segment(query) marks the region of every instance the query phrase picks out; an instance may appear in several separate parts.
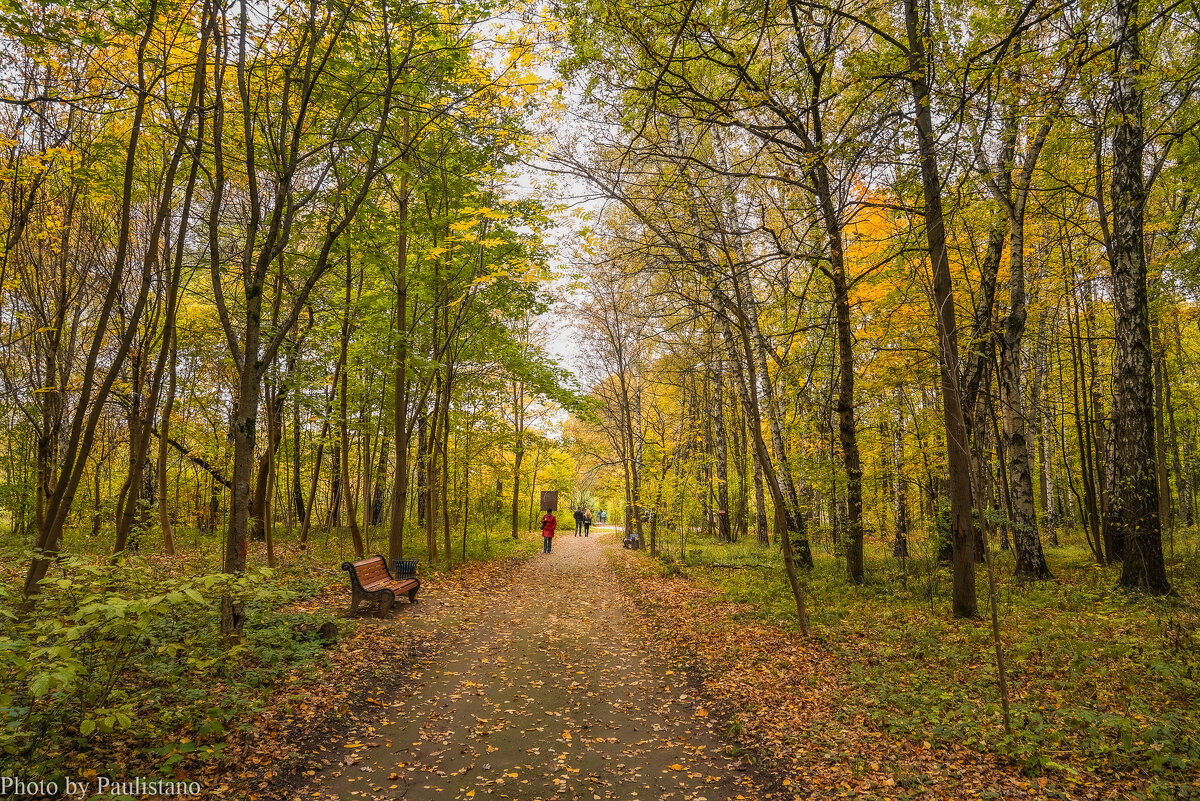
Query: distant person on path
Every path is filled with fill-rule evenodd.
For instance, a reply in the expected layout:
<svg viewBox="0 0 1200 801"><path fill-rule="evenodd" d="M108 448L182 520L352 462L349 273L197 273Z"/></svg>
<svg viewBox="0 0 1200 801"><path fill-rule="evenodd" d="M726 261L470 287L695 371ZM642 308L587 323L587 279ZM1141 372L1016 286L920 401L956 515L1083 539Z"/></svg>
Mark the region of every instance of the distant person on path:
<svg viewBox="0 0 1200 801"><path fill-rule="evenodd" d="M590 527L592 523L592 512L589 508L584 514L583 526L585 538L589 536Z"/></svg>
<svg viewBox="0 0 1200 801"><path fill-rule="evenodd" d="M579 536L583 533L584 525L584 516L583 507L581 506L574 512L575 528L575 536Z"/></svg>
<svg viewBox="0 0 1200 801"><path fill-rule="evenodd" d="M552 510L546 512L541 521L544 541L544 548L543 552L547 554L551 553L552 541L555 531L557 520Z"/></svg>

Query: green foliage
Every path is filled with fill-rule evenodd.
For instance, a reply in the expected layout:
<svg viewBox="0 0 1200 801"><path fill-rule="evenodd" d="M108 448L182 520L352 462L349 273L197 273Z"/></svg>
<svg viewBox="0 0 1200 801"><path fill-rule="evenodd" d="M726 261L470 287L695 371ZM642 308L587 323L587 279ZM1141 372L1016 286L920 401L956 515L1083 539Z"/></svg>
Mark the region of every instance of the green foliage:
<svg viewBox="0 0 1200 801"><path fill-rule="evenodd" d="M24 604L11 585L0 585L0 614L6 618L5 633L0 639L0 707L3 711L0 745L5 760L48 769L73 750L87 751L113 735L148 742L183 739L212 740L237 722L244 722L265 694L291 667L318 658L320 645L293 637L291 625L309 616L277 612L278 607L301 596L265 567L240 575L218 573L187 578L167 577L141 558L122 558L114 563L98 564L81 557L62 557L43 584L43 591L33 604ZM244 601L252 622L242 643L222 643L217 633L219 598L225 595Z"/></svg>

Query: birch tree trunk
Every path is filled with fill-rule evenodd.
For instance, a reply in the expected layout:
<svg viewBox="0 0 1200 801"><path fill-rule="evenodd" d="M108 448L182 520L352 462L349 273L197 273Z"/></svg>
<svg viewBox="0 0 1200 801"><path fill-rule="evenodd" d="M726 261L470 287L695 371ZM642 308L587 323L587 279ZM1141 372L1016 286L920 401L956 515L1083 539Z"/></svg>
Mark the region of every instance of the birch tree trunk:
<svg viewBox="0 0 1200 801"><path fill-rule="evenodd" d="M1139 0L1116 0L1116 75L1114 91L1117 122L1113 135L1112 204L1112 258L1116 351L1114 366L1113 460L1108 467L1116 475L1114 496L1109 499L1112 512L1105 520L1119 531L1124 546L1121 585L1160 594L1170 591L1162 553L1154 440L1153 370L1144 243L1144 209L1146 197L1143 173L1143 117L1142 60L1139 37Z"/></svg>

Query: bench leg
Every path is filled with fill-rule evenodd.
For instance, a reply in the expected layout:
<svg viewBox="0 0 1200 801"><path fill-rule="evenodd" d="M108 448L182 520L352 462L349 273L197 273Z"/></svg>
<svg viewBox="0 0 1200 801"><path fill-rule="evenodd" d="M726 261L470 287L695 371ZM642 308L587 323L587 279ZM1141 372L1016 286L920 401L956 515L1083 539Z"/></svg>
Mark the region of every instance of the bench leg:
<svg viewBox="0 0 1200 801"><path fill-rule="evenodd" d="M415 603L416 597L419 590L419 586L408 591L407 595L410 603Z"/></svg>
<svg viewBox="0 0 1200 801"><path fill-rule="evenodd" d="M390 591L385 591L382 595L379 606L379 611L381 616L385 615L391 610L396 596Z"/></svg>
<svg viewBox="0 0 1200 801"><path fill-rule="evenodd" d="M352 600L349 614L352 616L356 614L358 606L362 599L361 593L354 591L352 593Z"/></svg>

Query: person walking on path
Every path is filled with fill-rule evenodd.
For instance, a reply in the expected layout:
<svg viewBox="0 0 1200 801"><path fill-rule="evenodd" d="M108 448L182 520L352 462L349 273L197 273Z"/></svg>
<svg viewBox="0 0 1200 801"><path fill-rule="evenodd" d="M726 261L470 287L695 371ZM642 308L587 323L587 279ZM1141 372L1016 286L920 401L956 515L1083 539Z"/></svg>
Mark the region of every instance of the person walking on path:
<svg viewBox="0 0 1200 801"><path fill-rule="evenodd" d="M574 512L575 528L575 536L579 536L583 533L584 517L583 507L581 506Z"/></svg>
<svg viewBox="0 0 1200 801"><path fill-rule="evenodd" d="M543 552L547 554L551 553L552 541L555 531L557 520L552 510L546 512L541 521L544 541L544 548Z"/></svg>
<svg viewBox="0 0 1200 801"><path fill-rule="evenodd" d="M589 508L584 514L583 527L585 537L589 536L590 527L592 523L592 512Z"/></svg>

